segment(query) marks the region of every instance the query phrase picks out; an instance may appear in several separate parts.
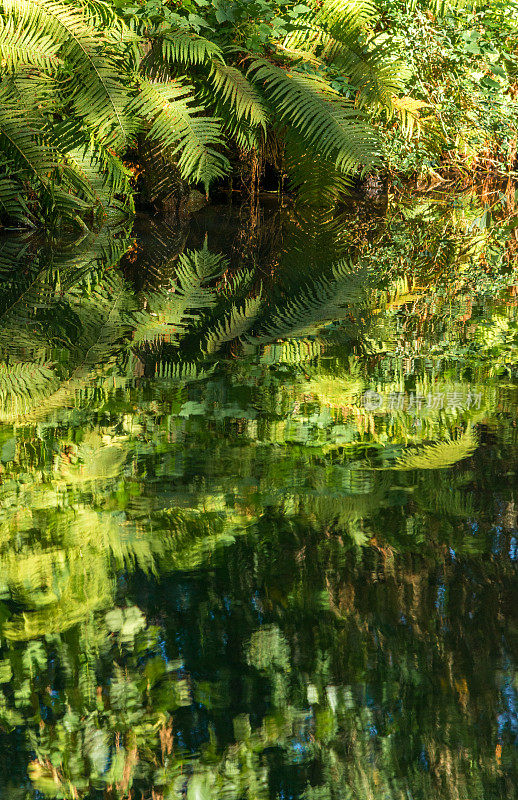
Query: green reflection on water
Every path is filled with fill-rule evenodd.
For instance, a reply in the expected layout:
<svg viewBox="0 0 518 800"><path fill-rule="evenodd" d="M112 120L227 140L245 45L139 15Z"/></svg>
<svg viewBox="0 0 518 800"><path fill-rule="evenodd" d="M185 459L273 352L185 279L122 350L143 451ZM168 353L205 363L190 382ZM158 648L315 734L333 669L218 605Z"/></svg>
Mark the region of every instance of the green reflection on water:
<svg viewBox="0 0 518 800"><path fill-rule="evenodd" d="M518 322L513 291L514 226L504 215L492 229L478 201L456 199L455 203L405 202L375 217L358 214L332 221L274 215L254 228L228 221L222 245L209 217L210 240L203 243L203 220L186 236L164 226L142 233L121 266L116 265L133 240L125 231L109 231L60 251L17 239L4 240L0 257L0 415L0 733L2 798L129 798L365 800L481 800L516 797L518 724L516 573L518 546L516 491Z"/></svg>

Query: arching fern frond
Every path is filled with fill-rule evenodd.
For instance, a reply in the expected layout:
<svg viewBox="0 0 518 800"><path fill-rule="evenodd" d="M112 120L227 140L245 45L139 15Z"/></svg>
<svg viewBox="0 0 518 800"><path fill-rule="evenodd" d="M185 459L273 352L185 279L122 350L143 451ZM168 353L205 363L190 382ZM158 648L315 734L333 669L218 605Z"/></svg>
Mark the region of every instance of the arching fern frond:
<svg viewBox="0 0 518 800"><path fill-rule="evenodd" d="M349 106L321 79L294 71L289 72L260 58L252 63L248 73L252 81L261 87L278 120L293 127L309 146L325 159L331 161L340 171L352 173L361 168L367 170L379 162L379 147L373 131L358 111Z"/></svg>
<svg viewBox="0 0 518 800"><path fill-rule="evenodd" d="M30 114L17 108L0 93L0 147L4 160L10 161L12 172L22 179L37 181L44 189L48 188L51 174L57 164L57 154L53 148L43 142L42 121L36 114Z"/></svg>
<svg viewBox="0 0 518 800"><path fill-rule="evenodd" d="M373 25L379 16L379 11L375 3L370 0L324 0L319 6L314 17L320 24L325 24L335 35L346 36Z"/></svg>
<svg viewBox="0 0 518 800"><path fill-rule="evenodd" d="M217 44L189 30L177 29L172 29L165 34L161 39L161 52L163 60L167 62L186 64L201 64L208 61L223 62L223 58L221 50Z"/></svg>
<svg viewBox="0 0 518 800"><path fill-rule="evenodd" d="M12 421L19 416L28 413L44 397L52 392L57 387L57 376L51 367L47 365L28 362L24 363L0 363L0 421Z"/></svg>
<svg viewBox="0 0 518 800"><path fill-rule="evenodd" d="M120 149L131 137L134 132L134 120L127 112L128 98L127 64L110 29L102 30L92 25L86 13L66 3L52 0L3 0L4 11L12 17L15 26L23 26L28 36L45 35L54 43L58 55L75 75L70 98L76 112L95 133L101 139L111 146Z"/></svg>
<svg viewBox="0 0 518 800"><path fill-rule="evenodd" d="M246 337L246 341L251 344L265 344L280 338L300 337L315 334L324 325L331 320L343 318L347 309L361 301L366 285L366 275L365 270L354 268L347 258L334 265L331 275L301 288L297 295L277 304L253 333Z"/></svg>
<svg viewBox="0 0 518 800"><path fill-rule="evenodd" d="M473 429L469 429L457 439L450 439L411 450L396 460L391 469L404 470L439 469L450 467L463 459L472 455L478 447L478 439Z"/></svg>
<svg viewBox="0 0 518 800"><path fill-rule="evenodd" d="M232 112L239 121L245 121L252 125L266 130L267 120L267 114L260 94L239 69L222 63L214 62L210 74L210 80L214 87L216 94L228 105Z"/></svg>
<svg viewBox="0 0 518 800"><path fill-rule="evenodd" d="M12 71L22 65L34 66L43 69L48 70L58 65L61 61L57 56L60 44L54 40L42 30L27 27L21 23L15 24L12 18L5 22L0 16L0 62L3 70Z"/></svg>
<svg viewBox="0 0 518 800"><path fill-rule="evenodd" d="M243 304L234 304L230 311L206 334L204 343L202 346L205 351L210 354L215 354L224 344L234 340L238 340L249 330L257 318L262 304L261 293L254 297L246 299Z"/></svg>
<svg viewBox="0 0 518 800"><path fill-rule="evenodd" d="M195 362L171 362L161 361L156 365L155 372L155 377L160 380L176 383L186 383L205 379L211 374L211 370L201 369Z"/></svg>
<svg viewBox="0 0 518 800"><path fill-rule="evenodd" d="M303 143L299 138L289 133L286 137L285 156L285 163L291 186L297 190L297 200L305 204L313 206L332 206L342 197L347 194L351 187L351 180L332 163L321 158L312 152L308 152Z"/></svg>
<svg viewBox="0 0 518 800"><path fill-rule="evenodd" d="M213 180L223 177L228 171L230 166L228 161L216 148L223 145L219 120L198 114L202 110L194 100L194 91L191 87L175 79L165 83L142 81L139 88L139 92L130 105L129 112L139 114L152 124L147 136L156 140L165 148L170 148L172 152L179 155L178 164L185 179L203 183L207 190Z"/></svg>
<svg viewBox="0 0 518 800"><path fill-rule="evenodd" d="M205 244L203 249L182 254L177 268L176 282L169 287L152 293L147 298L147 309L137 313L133 341L134 345L156 345L165 341L173 343L177 341L179 332L184 330L194 319L197 311L212 307L216 301L216 293L214 287L208 285L221 271L228 264L222 256L210 252Z"/></svg>

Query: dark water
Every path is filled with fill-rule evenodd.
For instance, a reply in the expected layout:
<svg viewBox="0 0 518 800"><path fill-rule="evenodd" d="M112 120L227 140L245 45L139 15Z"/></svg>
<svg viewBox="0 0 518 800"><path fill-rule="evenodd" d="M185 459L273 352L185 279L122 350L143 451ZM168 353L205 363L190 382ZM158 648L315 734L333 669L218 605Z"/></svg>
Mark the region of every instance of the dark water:
<svg viewBox="0 0 518 800"><path fill-rule="evenodd" d="M517 371L518 333L514 227L505 216L489 228L479 201L457 199L444 205L417 200L377 214L359 213L330 222L271 214L260 221L201 214L187 230L147 223L135 243L127 233L100 235L60 252L14 240L3 242L0 392L0 798L251 800L514 800L518 793Z"/></svg>

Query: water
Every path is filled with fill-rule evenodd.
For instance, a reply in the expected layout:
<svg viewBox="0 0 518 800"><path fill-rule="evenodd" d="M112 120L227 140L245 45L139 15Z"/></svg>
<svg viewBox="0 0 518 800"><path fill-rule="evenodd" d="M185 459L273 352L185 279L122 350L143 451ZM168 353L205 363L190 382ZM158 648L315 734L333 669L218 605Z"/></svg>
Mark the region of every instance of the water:
<svg viewBox="0 0 518 800"><path fill-rule="evenodd" d="M331 223L274 212L258 222L229 211L197 215L188 231L149 223L118 267L119 258L132 240L124 230L86 239L64 251L8 239L0 255L2 286L0 474L0 797L59 798L347 800L514 800L518 786L517 401L518 316L513 284L514 236L512 220L502 214L491 228L480 200L457 197L454 203L415 200L376 213L360 211Z"/></svg>

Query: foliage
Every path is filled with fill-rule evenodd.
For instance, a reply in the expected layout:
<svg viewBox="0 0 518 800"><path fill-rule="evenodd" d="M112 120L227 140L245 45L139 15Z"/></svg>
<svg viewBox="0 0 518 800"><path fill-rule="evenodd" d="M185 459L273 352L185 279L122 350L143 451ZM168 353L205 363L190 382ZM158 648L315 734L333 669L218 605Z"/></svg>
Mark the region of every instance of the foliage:
<svg viewBox="0 0 518 800"><path fill-rule="evenodd" d="M420 177L435 182L452 174L468 180L476 173L506 176L514 173L516 153L516 58L513 45L516 35L516 5L496 0L488 3L441 3L413 2L381 3L382 27L396 51L405 53L406 67L405 96L397 101L402 126L387 125L383 134L389 169L400 177L417 172Z"/></svg>
<svg viewBox="0 0 518 800"><path fill-rule="evenodd" d="M496 0L483 4L412 2L373 3L368 0L328 0L306 4L288 0L189 0L173 6L160 0L142 3L125 0L92 0L85 5L59 0L7 0L0 6L0 216L7 225L45 227L49 232L97 230L115 215L132 213L135 190L145 202L181 202L182 181L207 189L239 174L253 196L266 162L275 169L282 189L285 179L307 204L334 206L362 177L381 169L397 181L408 176L437 181L449 175L467 177L480 170L508 177L513 173L516 150L515 54L516 6Z"/></svg>
<svg viewBox="0 0 518 800"><path fill-rule="evenodd" d="M244 247L238 264L230 244L225 255L205 244L190 250L165 226L135 242L126 228L104 227L73 246L54 247L20 236L4 239L0 253L0 745L0 794L12 800L77 800L294 798L304 800L378 797L450 800L512 796L517 777L515 589L516 571L516 297L504 287L513 280L514 217L504 215L504 197L489 209L475 197L416 198L365 220L360 211L325 222L320 214L274 216L275 245L254 262ZM241 242L251 235L246 217L243 230L221 238ZM485 281L472 287L477 268Z"/></svg>
<svg viewBox="0 0 518 800"><path fill-rule="evenodd" d="M56 227L98 224L114 207L131 209L130 172L120 159L145 136L152 141L154 161L176 162L183 179L208 186L229 172L230 165L224 151L229 135L242 147L264 149L271 138L293 128L312 151L335 165L340 174L351 175L376 163L378 150L374 137L360 113L338 95L317 72L309 74L286 58L258 59L243 45L239 23L229 42L224 37L208 38L193 32L201 17L166 14L161 6L157 18L150 7L144 17L121 8L122 17L104 0L81 6L47 0L5 0L1 18L2 77L1 88L3 116L0 121L2 142L2 206L7 218L27 225L48 217ZM214 9L217 18L224 12Z"/></svg>

